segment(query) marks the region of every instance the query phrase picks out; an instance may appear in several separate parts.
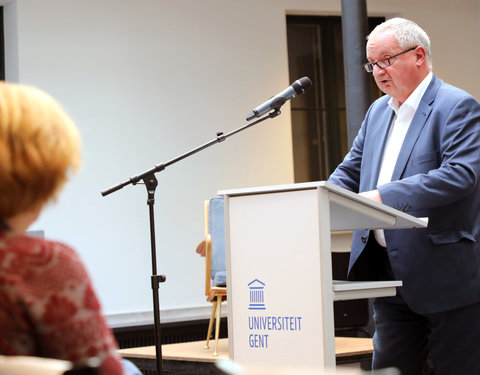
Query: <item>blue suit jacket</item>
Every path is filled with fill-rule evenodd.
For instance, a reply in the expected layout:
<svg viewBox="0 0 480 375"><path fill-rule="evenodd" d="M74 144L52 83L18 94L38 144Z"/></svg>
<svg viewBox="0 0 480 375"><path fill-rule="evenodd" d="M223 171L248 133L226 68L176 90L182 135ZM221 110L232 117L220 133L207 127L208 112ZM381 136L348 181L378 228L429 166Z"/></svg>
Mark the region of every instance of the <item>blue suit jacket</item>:
<svg viewBox="0 0 480 375"><path fill-rule="evenodd" d="M429 224L427 229L385 230L388 255L395 278L403 281L403 287L399 290L407 304L417 313L431 313L444 311L480 301L480 104L469 94L444 82L434 76L420 103L406 136L394 169L392 182L378 187L384 204L417 217L429 217ZM389 96L383 96L371 105L349 153L330 177L329 181L352 191L358 192L375 190L386 137L395 112L388 106ZM368 231L356 231L353 238L348 277L355 278L354 268L365 266L356 261L367 246ZM370 279L376 279L373 270Z"/></svg>

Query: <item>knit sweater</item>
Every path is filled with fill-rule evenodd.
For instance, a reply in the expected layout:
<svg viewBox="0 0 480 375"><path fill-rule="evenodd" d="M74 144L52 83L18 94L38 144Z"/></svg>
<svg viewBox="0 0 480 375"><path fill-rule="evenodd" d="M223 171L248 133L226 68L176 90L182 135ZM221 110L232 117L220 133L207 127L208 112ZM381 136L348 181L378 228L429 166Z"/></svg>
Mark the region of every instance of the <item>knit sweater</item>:
<svg viewBox="0 0 480 375"><path fill-rule="evenodd" d="M120 375L124 372L117 352L117 343L101 312L100 305L87 272L82 262L74 251L64 244L26 236L13 235L5 231L0 231L0 355L21 355L45 357L68 360L80 365L86 358L96 357L101 360L101 375Z"/></svg>

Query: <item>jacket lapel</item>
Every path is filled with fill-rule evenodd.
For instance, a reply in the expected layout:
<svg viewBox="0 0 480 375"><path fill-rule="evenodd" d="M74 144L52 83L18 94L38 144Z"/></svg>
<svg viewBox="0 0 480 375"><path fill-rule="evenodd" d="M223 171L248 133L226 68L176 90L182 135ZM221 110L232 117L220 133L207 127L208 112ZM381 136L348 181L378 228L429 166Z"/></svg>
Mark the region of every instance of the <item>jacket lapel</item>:
<svg viewBox="0 0 480 375"><path fill-rule="evenodd" d="M398 180L401 178L414 147L423 129L432 109L431 106L434 100L440 84L440 80L433 74L432 80L420 102L416 112L412 120L403 143L392 175L392 181Z"/></svg>

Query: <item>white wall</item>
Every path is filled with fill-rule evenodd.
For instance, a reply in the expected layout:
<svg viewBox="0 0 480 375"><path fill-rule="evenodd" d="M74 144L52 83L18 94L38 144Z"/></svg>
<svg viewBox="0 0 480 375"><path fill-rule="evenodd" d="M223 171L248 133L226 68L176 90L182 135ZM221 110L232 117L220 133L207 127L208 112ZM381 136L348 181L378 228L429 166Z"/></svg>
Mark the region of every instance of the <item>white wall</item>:
<svg viewBox="0 0 480 375"><path fill-rule="evenodd" d="M83 138L84 168L69 184L57 203L48 208L32 229L45 230L47 237L62 240L76 248L87 264L103 302L104 310L114 324L127 321L125 314L149 319L152 306L150 279L151 271L147 195L144 186L128 186L110 196L101 197L101 191L214 138L217 131L229 132L243 125L247 113L254 107L289 85L285 14L340 14L340 0L138 0L19 0L3 1L6 5L7 79L41 87L57 98L78 124ZM168 278L159 291L163 321L205 316L208 306L203 295L203 260L193 252L203 233L203 200L226 188L292 183L293 177L289 103L280 116L234 136L157 174L159 182L155 204L158 268ZM420 23L432 37L435 72L443 79L466 89L480 99L480 79L476 69L479 59L479 8L478 0L452 4L447 0L389 2L372 0L367 3L371 15L403 15Z"/></svg>

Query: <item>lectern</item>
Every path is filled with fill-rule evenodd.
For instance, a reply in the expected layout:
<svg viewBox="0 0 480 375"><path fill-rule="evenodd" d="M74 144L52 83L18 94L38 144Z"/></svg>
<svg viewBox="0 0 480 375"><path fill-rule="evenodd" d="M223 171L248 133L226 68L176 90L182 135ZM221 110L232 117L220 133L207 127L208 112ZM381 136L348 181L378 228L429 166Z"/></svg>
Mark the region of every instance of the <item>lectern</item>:
<svg viewBox="0 0 480 375"><path fill-rule="evenodd" d="M314 182L297 184L218 191L225 199L225 214L227 261L229 355L237 364L251 366L292 366L324 369L335 365L333 301L396 295L396 287L401 286L401 281L367 282L332 281L331 254L331 232L364 229L385 229L426 227L427 221L407 214L370 200L326 182Z"/></svg>

